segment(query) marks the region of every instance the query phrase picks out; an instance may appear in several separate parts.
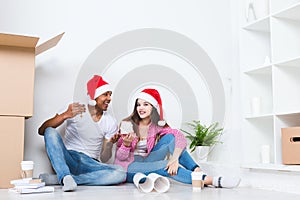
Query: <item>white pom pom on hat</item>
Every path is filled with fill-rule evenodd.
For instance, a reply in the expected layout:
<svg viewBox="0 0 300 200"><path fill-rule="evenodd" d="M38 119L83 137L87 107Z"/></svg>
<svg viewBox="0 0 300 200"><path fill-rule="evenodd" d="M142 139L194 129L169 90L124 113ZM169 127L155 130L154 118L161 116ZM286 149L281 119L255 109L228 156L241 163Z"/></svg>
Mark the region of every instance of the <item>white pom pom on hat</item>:
<svg viewBox="0 0 300 200"><path fill-rule="evenodd" d="M95 99L102 94L108 91L111 91L110 85L105 81L104 81L102 77L98 75L94 75L93 78L90 79L87 84L87 88L88 102L89 105L94 106L96 105L96 103Z"/></svg>
<svg viewBox="0 0 300 200"><path fill-rule="evenodd" d="M136 99L139 98L144 100L150 103L156 108L159 113L160 117L160 121L159 119L158 124L160 126L164 126L166 123L164 119L163 114L162 101L159 93L156 89L148 88L141 91L141 92L136 95Z"/></svg>

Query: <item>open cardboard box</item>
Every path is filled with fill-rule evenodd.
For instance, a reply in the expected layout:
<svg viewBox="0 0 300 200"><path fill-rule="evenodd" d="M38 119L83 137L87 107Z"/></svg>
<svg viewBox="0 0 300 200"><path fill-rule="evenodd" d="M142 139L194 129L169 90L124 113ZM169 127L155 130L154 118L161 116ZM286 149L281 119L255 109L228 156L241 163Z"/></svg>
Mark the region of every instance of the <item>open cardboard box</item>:
<svg viewBox="0 0 300 200"><path fill-rule="evenodd" d="M38 46L37 45L39 38L19 35L0 33L0 91L1 95L0 102L0 188L7 188L12 186L10 183L11 180L20 178L20 171L21 169L20 164L23 159L24 153L24 130L25 118L31 117L33 114L34 82L35 66L35 56L55 46L61 39L64 33L62 33Z"/></svg>
<svg viewBox="0 0 300 200"><path fill-rule="evenodd" d="M7 34L0 33L0 91L1 95L0 104L0 115L5 116L18 116L31 117L33 113L34 84L35 64L35 56L40 54L56 45L62 37L64 33L62 33L38 46L37 45L39 38L21 35Z"/></svg>

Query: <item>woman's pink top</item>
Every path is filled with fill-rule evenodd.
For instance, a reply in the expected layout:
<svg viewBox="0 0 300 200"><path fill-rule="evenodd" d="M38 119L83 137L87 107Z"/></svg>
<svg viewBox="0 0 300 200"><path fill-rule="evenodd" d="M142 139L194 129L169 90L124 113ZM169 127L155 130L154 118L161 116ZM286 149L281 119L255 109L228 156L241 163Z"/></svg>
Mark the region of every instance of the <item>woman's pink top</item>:
<svg viewBox="0 0 300 200"><path fill-rule="evenodd" d="M180 130L169 128L171 127L166 127L166 128L155 125L151 123L149 127L147 139L147 152L146 157L149 154L155 145L157 135L162 136L168 134L173 134L175 138L175 148L185 149L187 144L186 138L185 137L182 132L178 131ZM122 137L121 136L117 142L117 147L116 152L115 159L114 163L119 165L123 167L126 171L127 169L129 164L133 162L134 160L134 153L135 147L138 141L138 138L135 138L131 144L131 146L129 147L124 146Z"/></svg>

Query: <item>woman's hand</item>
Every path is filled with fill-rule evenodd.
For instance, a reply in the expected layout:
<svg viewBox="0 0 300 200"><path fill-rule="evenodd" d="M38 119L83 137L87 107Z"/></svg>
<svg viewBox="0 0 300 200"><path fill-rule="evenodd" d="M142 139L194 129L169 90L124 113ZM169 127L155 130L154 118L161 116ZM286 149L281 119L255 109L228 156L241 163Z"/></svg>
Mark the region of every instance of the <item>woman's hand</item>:
<svg viewBox="0 0 300 200"><path fill-rule="evenodd" d="M165 170L169 171L168 172L168 174L172 175L170 176L176 175L178 171L179 163L178 159L174 159L174 160L171 159L168 163L166 167L165 166Z"/></svg>
<svg viewBox="0 0 300 200"><path fill-rule="evenodd" d="M131 142L133 141L136 136L136 134L134 133L128 133L130 134L122 135L122 137L124 146L129 147L131 146Z"/></svg>
<svg viewBox="0 0 300 200"><path fill-rule="evenodd" d="M167 172L171 175L176 175L178 171L179 165L179 156L181 155L182 151L182 149L178 148L175 147L173 154L170 159L165 169L169 171Z"/></svg>

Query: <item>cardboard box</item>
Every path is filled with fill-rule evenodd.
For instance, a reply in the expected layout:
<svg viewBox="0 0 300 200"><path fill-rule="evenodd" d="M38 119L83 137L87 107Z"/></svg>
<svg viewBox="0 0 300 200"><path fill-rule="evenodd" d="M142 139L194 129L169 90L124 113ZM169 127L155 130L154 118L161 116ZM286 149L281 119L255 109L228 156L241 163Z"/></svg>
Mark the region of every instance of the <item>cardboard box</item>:
<svg viewBox="0 0 300 200"><path fill-rule="evenodd" d="M23 159L24 147L24 131L25 117L4 116L0 116L0 148L1 146L0 155L0 188L8 188L13 186L9 183L12 180L21 178L20 170L21 170L20 164Z"/></svg>
<svg viewBox="0 0 300 200"><path fill-rule="evenodd" d="M290 127L288 128L283 128L282 127L281 132L282 138L281 136L282 142L282 160L283 164L300 164L300 127Z"/></svg>
<svg viewBox="0 0 300 200"><path fill-rule="evenodd" d="M10 182L11 180L21 178L20 169L20 163L23 159L24 149L24 131L25 117L31 117L33 113L34 84L35 62L35 56L55 46L61 39L64 33L61 34L49 40L38 46L37 45L39 38L12 34L0 34L0 91L1 95L0 104L0 188L6 188L11 187Z"/></svg>
<svg viewBox="0 0 300 200"><path fill-rule="evenodd" d="M63 33L49 40L38 46L37 45L39 38L26 36L0 33L0 91L1 95L0 104L0 115L5 116L22 116L31 117L33 113L34 84L35 60L35 56L55 46L63 36Z"/></svg>

